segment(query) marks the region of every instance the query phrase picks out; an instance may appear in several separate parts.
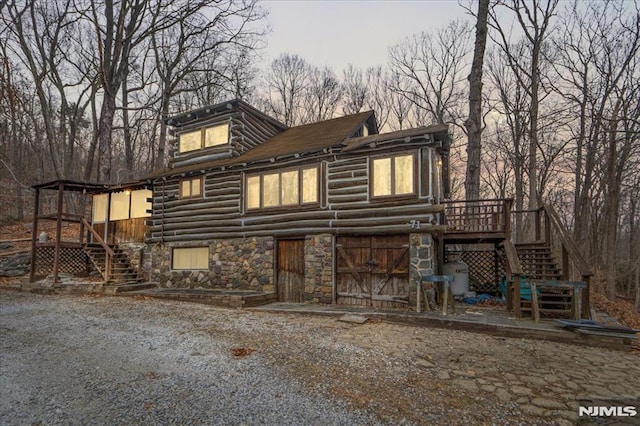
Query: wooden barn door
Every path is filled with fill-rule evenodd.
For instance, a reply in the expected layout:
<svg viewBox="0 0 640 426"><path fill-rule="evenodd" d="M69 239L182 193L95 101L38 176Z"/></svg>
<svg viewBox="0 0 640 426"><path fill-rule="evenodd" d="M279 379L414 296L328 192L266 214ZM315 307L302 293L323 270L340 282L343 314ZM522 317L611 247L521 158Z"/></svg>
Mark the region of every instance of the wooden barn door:
<svg viewBox="0 0 640 426"><path fill-rule="evenodd" d="M336 273L337 289L337 303L342 304L397 308L408 306L409 294L409 247L407 234L395 236L351 237L338 237L336 247L337 269Z"/></svg>
<svg viewBox="0 0 640 426"><path fill-rule="evenodd" d="M279 240L277 248L277 282L278 300L282 302L300 303L304 302L304 240Z"/></svg>

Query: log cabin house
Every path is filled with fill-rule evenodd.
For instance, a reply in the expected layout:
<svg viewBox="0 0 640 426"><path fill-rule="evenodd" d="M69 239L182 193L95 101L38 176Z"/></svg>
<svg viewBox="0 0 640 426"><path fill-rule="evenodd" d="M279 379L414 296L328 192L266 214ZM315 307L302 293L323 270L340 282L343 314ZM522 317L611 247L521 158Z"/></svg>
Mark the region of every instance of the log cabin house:
<svg viewBox="0 0 640 426"><path fill-rule="evenodd" d="M32 278L65 267L65 258L75 259L75 271L83 269L79 248L106 280L122 285L135 280L150 281L163 288L240 290L270 295L266 300L347 304L401 309L415 307L416 288L422 276L441 273L444 261L460 255L469 265L472 278L471 290L497 292L501 276L508 282L508 306L519 315L528 309L534 317L556 302L538 306L518 297L521 277L538 280L538 285L564 279L559 287L552 283L551 299L560 291L562 308L584 317L588 315L588 269L551 207L542 203L540 209L526 212L511 212L511 200L449 201L449 134L445 124L379 134L373 110L290 128L239 99L174 116L166 121L171 128L173 154L168 166L133 184L112 186L63 181L36 185L36 211L34 216ZM76 220L81 221L80 243L37 244L37 219ZM77 190L92 196L91 221L64 214L62 193ZM515 214L531 216L536 231L532 241L516 244L511 231L511 216ZM58 215L38 216L38 192L58 189ZM581 296L574 291L585 287L570 284L576 276L587 284ZM554 256L563 258L561 267L556 264Z"/></svg>
<svg viewBox="0 0 640 426"><path fill-rule="evenodd" d="M446 187L446 164L449 147L447 126L434 126L379 134L374 113L370 111L296 127L288 128L242 101L235 100L168 119L175 135L175 153L167 169L147 177L154 190L151 221L147 243L151 251L151 279L162 286L218 287L273 292L282 301L297 302L312 301L396 307L409 305L410 270L420 273L433 270L433 233L444 230L438 216Z"/></svg>

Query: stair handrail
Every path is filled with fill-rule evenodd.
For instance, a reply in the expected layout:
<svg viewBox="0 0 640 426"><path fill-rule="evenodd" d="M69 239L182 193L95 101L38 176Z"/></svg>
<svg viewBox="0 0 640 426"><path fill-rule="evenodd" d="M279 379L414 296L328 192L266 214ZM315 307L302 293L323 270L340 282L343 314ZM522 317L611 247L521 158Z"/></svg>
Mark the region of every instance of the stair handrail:
<svg viewBox="0 0 640 426"><path fill-rule="evenodd" d="M541 200L540 203L546 214L549 219L549 223L554 229L562 242L563 248L566 252L569 258L573 263L582 277L589 277L593 275L586 261L577 247L577 245L572 237L568 234L556 211L552 205L548 204ZM562 271L565 274L569 271Z"/></svg>
<svg viewBox="0 0 640 426"><path fill-rule="evenodd" d="M90 231L94 238L97 243L104 249L106 254L105 263L105 270L104 277L105 281L109 281L111 273L111 258L115 256L114 252L106 243L95 229L91 225L85 218L81 218L82 224Z"/></svg>
<svg viewBox="0 0 640 426"><path fill-rule="evenodd" d="M509 309L514 309L516 316L520 317L520 305L519 301L520 289L520 282L523 275L523 269L519 259L515 245L509 238L504 240L505 264L507 274L506 278L507 282L507 292L506 296L507 300L507 305Z"/></svg>

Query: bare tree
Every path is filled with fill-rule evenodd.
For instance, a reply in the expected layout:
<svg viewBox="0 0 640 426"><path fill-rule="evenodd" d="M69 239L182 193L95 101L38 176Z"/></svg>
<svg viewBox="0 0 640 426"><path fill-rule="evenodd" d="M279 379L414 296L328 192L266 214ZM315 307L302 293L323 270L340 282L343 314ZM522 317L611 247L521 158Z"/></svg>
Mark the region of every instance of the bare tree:
<svg viewBox="0 0 640 426"><path fill-rule="evenodd" d="M530 98L529 149L529 162L528 166L529 182L529 205L531 209L536 208L538 196L537 187L537 152L539 143L538 134L538 119L540 104L540 96L539 89L541 77L540 68L541 57L543 46L549 35L552 20L558 4L558 0L550 0L546 1L538 0L515 0L513 1L499 1L495 7L491 9L489 24L495 29L498 38L494 40L503 51L520 85L527 93ZM524 35L529 59L527 69L522 64L522 57L517 55L513 49L514 44L510 41L511 35L499 18L499 10L507 10L514 14L519 24L518 28Z"/></svg>
<svg viewBox="0 0 640 426"><path fill-rule="evenodd" d="M476 17L476 29L474 53L471 69L469 76L469 112L468 117L465 123L468 138L467 151L467 167L465 183L465 189L466 199L472 200L479 199L480 187L481 149L481 137L483 128L482 117L482 83L484 56L486 45L488 26L488 22L489 0L479 0L478 5L478 11Z"/></svg>
<svg viewBox="0 0 640 426"><path fill-rule="evenodd" d="M465 86L464 82L467 72L470 30L467 23L462 21L452 21L449 25L433 34L423 32L407 39L390 49L390 65L392 72L398 75L402 81L393 88L414 105L419 124L438 123L449 123L460 124L457 119L460 115L461 103L465 96Z"/></svg>
<svg viewBox="0 0 640 426"><path fill-rule="evenodd" d="M343 113L346 115L353 114L360 112L365 108L369 94L370 87L367 83L362 70L356 68L353 64L349 64L345 70L343 70L343 79L342 83L344 92L344 96L342 106Z"/></svg>
<svg viewBox="0 0 640 426"><path fill-rule="evenodd" d="M159 79L160 116L159 137L155 159L155 167L163 166L166 144L166 122L171 110L171 102L182 95L197 102L189 105L180 105L179 110L185 110L212 104L220 100L220 93L229 93L225 90L232 85L231 96L241 97L244 93L243 85L249 84L245 78L250 69L250 61L252 52L264 34L264 30L255 28L252 24L264 18L265 14L257 5L257 0L247 0L239 2L227 1L222 2L211 0L203 1L189 0L173 19L175 23L151 34L151 47L155 61L155 71ZM154 14L154 21L162 21L166 19L159 12Z"/></svg>
<svg viewBox="0 0 640 426"><path fill-rule="evenodd" d="M343 89L335 74L330 68L326 67L321 68L315 67L309 67L308 72L308 81L303 99L303 116L302 120L306 123L320 121L332 118L337 110L339 104L342 98Z"/></svg>
<svg viewBox="0 0 640 426"><path fill-rule="evenodd" d="M85 66L77 55L74 41L79 28L79 18L70 0L58 3L27 2L24 4L14 1L7 2L6 13L2 15L2 30L7 36L9 54L18 59L22 65L30 74L40 106L41 118L44 129L43 133L48 144L53 176L60 178L73 177L75 169L76 139L81 126L85 126L84 112L90 102L91 86L95 78L91 69Z"/></svg>
<svg viewBox="0 0 640 426"><path fill-rule="evenodd" d="M303 120L302 113L302 109L305 93L308 87L309 66L303 58L294 54L282 54L272 62L266 77L268 91L265 105L274 116L288 126L302 124Z"/></svg>

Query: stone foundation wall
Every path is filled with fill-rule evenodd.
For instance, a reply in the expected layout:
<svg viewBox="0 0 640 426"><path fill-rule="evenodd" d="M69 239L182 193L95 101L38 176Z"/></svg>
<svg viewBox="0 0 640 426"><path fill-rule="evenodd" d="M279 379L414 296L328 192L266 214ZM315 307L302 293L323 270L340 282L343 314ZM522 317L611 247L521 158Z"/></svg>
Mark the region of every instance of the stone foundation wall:
<svg viewBox="0 0 640 426"><path fill-rule="evenodd" d="M417 286L420 281L422 275L429 275L434 273L435 269L435 262L433 238L431 234L410 234L410 283L409 302L412 307L416 307L416 296Z"/></svg>
<svg viewBox="0 0 640 426"><path fill-rule="evenodd" d="M150 254L149 267L151 280L158 282L160 287L175 288L218 288L251 290L269 292L275 291L274 278L274 239L270 237L253 237L255 238L237 239L213 240L201 245L195 245L191 243L157 244L147 245ZM193 271L171 270L171 253L173 248L180 247L196 247L209 246L209 270L197 270Z"/></svg>
<svg viewBox="0 0 640 426"><path fill-rule="evenodd" d="M318 235L310 235L305 238L304 256L305 262L304 289L305 300L317 303L332 303L333 285L333 237L329 234L322 234Z"/></svg>

